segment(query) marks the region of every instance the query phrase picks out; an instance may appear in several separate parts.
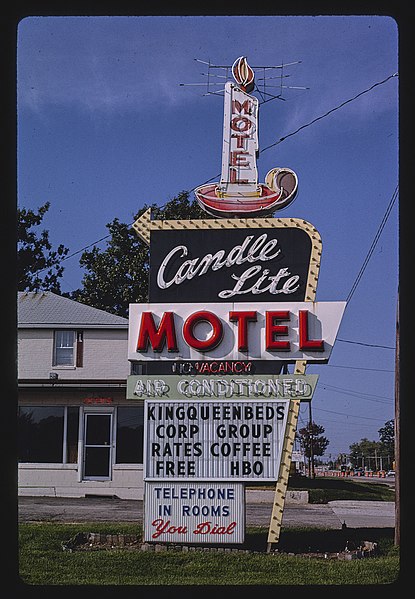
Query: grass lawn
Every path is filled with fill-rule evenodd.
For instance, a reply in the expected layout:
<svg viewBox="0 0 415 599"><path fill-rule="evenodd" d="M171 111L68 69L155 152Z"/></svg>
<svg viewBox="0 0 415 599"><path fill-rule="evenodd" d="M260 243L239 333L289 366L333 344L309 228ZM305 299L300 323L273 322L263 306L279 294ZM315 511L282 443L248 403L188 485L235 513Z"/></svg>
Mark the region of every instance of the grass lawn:
<svg viewBox="0 0 415 599"><path fill-rule="evenodd" d="M317 477L314 479L303 477L298 477L290 479L288 488L292 490L309 490L309 503L326 503L333 500L391 501L395 501L395 490L386 484L366 482L348 478L326 477Z"/></svg>
<svg viewBox="0 0 415 599"><path fill-rule="evenodd" d="M317 477L313 479L306 477L290 476L288 484L288 490L309 490L309 503L326 503L333 500L381 501L395 501L395 490L385 483L377 483L367 482L349 478L331 477ZM272 490L276 488L268 483L263 484L249 485L248 488L264 488Z"/></svg>
<svg viewBox="0 0 415 599"><path fill-rule="evenodd" d="M399 571L399 557L397 549L393 545L393 529L348 529L347 533L341 530L289 529L282 531L278 554L265 554L267 528L247 528L245 547L252 553L225 553L168 551L157 553L122 548L67 552L62 550L61 541L67 541L79 532L99 532L109 534L138 534L142 531L137 525L118 523L92 523L72 524L47 522L19 524L19 548L20 552L19 573L24 585L153 585L320 585L387 584L396 581ZM345 547L345 533L349 540L353 535L360 540L377 540L381 555L364 559L347 561L295 556L287 554L311 550L338 551Z"/></svg>

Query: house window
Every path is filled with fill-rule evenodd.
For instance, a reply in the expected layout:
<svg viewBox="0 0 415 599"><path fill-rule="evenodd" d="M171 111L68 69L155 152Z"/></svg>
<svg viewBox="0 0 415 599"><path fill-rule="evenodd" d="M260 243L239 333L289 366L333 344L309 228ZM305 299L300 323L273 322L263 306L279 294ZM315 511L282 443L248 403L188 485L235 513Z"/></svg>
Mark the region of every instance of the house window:
<svg viewBox="0 0 415 599"><path fill-rule="evenodd" d="M116 463L143 463L143 441L144 419L144 406L127 407L119 406L117 412L116 460Z"/></svg>
<svg viewBox="0 0 415 599"><path fill-rule="evenodd" d="M75 352L74 348L75 340L75 331L71 330L56 330L54 336L54 353L53 366L75 366Z"/></svg>
<svg viewBox="0 0 415 599"><path fill-rule="evenodd" d="M18 408L18 461L25 463L76 463L78 458L79 407L47 406L27 406Z"/></svg>

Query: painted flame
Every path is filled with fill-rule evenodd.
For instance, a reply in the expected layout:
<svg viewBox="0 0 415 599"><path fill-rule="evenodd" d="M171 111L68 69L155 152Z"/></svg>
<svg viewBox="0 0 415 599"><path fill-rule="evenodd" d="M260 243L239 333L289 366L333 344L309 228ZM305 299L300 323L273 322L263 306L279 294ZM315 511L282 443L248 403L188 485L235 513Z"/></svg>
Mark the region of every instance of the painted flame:
<svg viewBox="0 0 415 599"><path fill-rule="evenodd" d="M236 83L240 86L243 91L248 92L252 91L254 84L254 72L248 63L246 57L240 56L233 64L232 69L232 73Z"/></svg>

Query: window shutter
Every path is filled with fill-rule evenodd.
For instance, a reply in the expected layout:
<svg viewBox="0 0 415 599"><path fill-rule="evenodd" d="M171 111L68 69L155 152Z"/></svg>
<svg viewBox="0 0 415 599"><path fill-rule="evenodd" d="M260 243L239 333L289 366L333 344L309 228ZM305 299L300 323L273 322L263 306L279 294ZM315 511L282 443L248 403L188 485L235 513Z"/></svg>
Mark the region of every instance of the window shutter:
<svg viewBox="0 0 415 599"><path fill-rule="evenodd" d="M77 331L76 344L76 367L83 367L83 332L81 331Z"/></svg>

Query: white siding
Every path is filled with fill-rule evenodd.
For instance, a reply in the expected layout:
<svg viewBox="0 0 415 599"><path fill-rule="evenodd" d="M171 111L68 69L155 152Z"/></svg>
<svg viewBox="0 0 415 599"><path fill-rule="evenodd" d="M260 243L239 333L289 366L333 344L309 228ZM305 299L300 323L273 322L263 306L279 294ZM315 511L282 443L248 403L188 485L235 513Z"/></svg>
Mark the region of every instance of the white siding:
<svg viewBox="0 0 415 599"><path fill-rule="evenodd" d="M49 374L52 370L53 350L53 331L45 329L27 329L18 331L18 379L43 378L48 378Z"/></svg>
<svg viewBox="0 0 415 599"><path fill-rule="evenodd" d="M98 379L125 378L129 375L129 364L127 356L128 340L128 330L84 330L83 345L84 345L83 356L83 368L76 369L78 372L77 377ZM84 371L81 376L81 370Z"/></svg>
<svg viewBox="0 0 415 599"><path fill-rule="evenodd" d="M127 357L127 344L128 330L111 330L85 329L83 335L83 367L53 367L53 329L30 328L18 330L18 379L49 379L49 373L56 372L63 379L125 379L129 373L129 363Z"/></svg>
<svg viewBox="0 0 415 599"><path fill-rule="evenodd" d="M75 464L66 465L60 464L19 464L18 475L19 495L23 496L76 497L83 497L88 494L109 495L115 495L121 499L131 499L142 500L144 487L142 465L113 465L112 481L79 481L79 466Z"/></svg>

